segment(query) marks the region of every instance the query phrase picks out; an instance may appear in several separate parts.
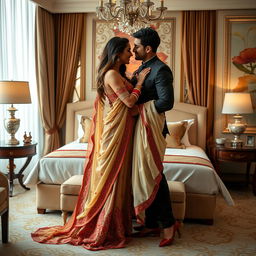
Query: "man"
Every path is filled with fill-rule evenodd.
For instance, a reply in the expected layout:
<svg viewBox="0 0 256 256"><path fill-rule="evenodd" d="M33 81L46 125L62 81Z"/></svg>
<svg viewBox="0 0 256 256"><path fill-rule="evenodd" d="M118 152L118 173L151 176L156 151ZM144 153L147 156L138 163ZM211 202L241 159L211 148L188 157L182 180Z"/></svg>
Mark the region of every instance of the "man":
<svg viewBox="0 0 256 256"><path fill-rule="evenodd" d="M138 102L139 104L154 100L155 107L158 113L162 113L171 109L172 109L174 101L173 86L173 77L172 72L169 67L158 58L156 54L157 49L160 43L160 38L157 32L150 28L143 28L133 34L134 39L134 47L133 51L135 54L135 60L142 60L142 65L139 67L138 72L145 68L151 67L151 70L143 84ZM150 235L158 231L159 233L159 227L163 229L164 239L160 242L159 246L164 246L172 244L176 229L178 229L178 224L175 220L172 211L169 190L167 182L164 174L162 174L162 178L155 198L151 205L145 210L145 227L135 235L140 237ZM163 133L164 137L169 132L165 121Z"/></svg>

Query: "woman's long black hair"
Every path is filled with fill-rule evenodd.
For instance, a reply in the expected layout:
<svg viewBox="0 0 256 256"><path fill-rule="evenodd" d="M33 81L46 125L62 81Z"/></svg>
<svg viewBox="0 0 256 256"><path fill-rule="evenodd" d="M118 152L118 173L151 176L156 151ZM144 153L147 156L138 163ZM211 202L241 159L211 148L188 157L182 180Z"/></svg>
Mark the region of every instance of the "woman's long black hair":
<svg viewBox="0 0 256 256"><path fill-rule="evenodd" d="M128 38L114 37L109 40L104 49L102 54L101 59L98 70L97 81L96 80L98 94L101 100L105 99L104 81L104 77L107 71L112 68L116 63L118 59L120 53L122 53L127 46L129 42ZM125 71L126 71L126 67L123 63L120 67L119 71L122 76L126 78Z"/></svg>

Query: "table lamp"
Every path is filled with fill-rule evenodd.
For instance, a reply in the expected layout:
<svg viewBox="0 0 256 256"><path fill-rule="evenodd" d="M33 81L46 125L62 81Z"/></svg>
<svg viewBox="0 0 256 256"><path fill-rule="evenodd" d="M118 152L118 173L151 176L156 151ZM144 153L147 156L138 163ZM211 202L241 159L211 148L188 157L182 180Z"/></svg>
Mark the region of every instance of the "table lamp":
<svg viewBox="0 0 256 256"><path fill-rule="evenodd" d="M20 81L0 81L0 104L11 104L11 106L7 109L10 113L10 117L5 119L4 122L5 128L7 132L11 135L11 137L6 143L10 145L15 145L19 144L19 141L15 138L15 134L19 128L20 124L20 119L16 118L15 117L15 111L17 111L17 109L12 105L15 104L26 104L31 103L31 99L30 95L29 86L28 82Z"/></svg>
<svg viewBox="0 0 256 256"><path fill-rule="evenodd" d="M234 147L240 147L243 145L243 141L240 139L240 135L244 132L247 126L247 124L242 122L242 116L239 114L246 114L253 113L253 111L251 97L250 93L225 93L224 101L222 111L223 114L236 114L232 117L234 118L234 123L230 124L228 128L234 136L234 138L231 142L231 146Z"/></svg>

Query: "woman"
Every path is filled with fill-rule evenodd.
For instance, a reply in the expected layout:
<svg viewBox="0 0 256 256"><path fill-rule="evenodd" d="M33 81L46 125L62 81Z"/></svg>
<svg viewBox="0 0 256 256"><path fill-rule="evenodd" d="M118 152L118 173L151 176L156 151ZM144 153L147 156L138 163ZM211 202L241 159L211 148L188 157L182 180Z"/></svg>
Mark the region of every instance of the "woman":
<svg viewBox="0 0 256 256"><path fill-rule="evenodd" d="M90 137L88 158L85 168L82 185L75 210L66 225L41 228L32 234L33 240L41 243L58 244L69 243L73 245L81 245L85 248L91 250L97 250L113 248L121 248L125 246L126 242L126 237L131 234L132 227L131 174L132 152L132 140L135 120L133 116L136 112L136 108L133 108L140 94L140 90L146 75L150 72L149 68L143 70L139 73L137 83L134 89L125 76L125 64L128 64L132 55L129 40L125 38L113 37L107 44L104 49L98 71L97 84L97 88L98 96L95 102L95 113L93 117L93 123ZM110 108L105 117L103 119L104 107L108 101Z"/></svg>

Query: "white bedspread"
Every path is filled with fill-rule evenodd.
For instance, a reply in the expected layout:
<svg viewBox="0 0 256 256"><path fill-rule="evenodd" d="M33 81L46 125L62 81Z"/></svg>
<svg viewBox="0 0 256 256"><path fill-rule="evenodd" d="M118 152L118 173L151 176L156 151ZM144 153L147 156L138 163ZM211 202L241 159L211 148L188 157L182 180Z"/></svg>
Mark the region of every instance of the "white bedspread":
<svg viewBox="0 0 256 256"><path fill-rule="evenodd" d="M35 184L41 182L47 184L61 184L68 179L74 175L83 174L85 158L51 158L43 157L36 165L32 170L23 184ZM80 143L72 142L60 148L60 150L85 150L87 147L87 143Z"/></svg>
<svg viewBox="0 0 256 256"><path fill-rule="evenodd" d="M207 166L190 164L176 163L164 163L164 173L167 179L170 180L180 181L185 184L186 192L209 194L218 194L220 191L229 205L234 203L227 189L219 177L213 169ZM85 158L51 158L43 157L33 169L25 181L24 184L35 184L39 182L42 182L46 184L61 184L73 175L83 174ZM167 148L165 154L168 155L180 155L201 157L209 160L206 154L200 147L194 146L190 146L185 149L173 149ZM87 144L73 142L60 148L60 150L65 150L69 149L76 150L84 150L87 148Z"/></svg>
<svg viewBox="0 0 256 256"><path fill-rule="evenodd" d="M223 196L228 204L233 205L234 203L231 196L226 187L216 172L216 171L211 168L206 166L200 165L173 163L164 163L164 173L167 180L181 181L185 184L186 192L194 193L213 194L218 194L220 191ZM185 149L175 149L167 148L165 152L166 155L173 155L194 156L204 158L209 160L206 154L200 147L196 146L190 146Z"/></svg>

